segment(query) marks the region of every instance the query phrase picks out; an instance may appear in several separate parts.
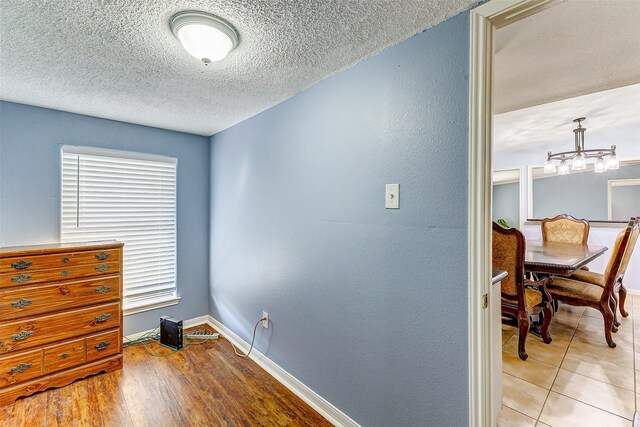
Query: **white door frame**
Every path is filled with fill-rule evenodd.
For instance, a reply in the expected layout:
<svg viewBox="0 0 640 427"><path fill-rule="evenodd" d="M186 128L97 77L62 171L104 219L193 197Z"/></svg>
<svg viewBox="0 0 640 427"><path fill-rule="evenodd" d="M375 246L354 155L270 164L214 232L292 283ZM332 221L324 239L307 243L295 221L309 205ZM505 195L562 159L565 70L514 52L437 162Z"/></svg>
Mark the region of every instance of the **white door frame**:
<svg viewBox="0 0 640 427"><path fill-rule="evenodd" d="M563 0L493 0L470 11L470 60L469 131L468 246L469 318L468 322L469 396L469 427L482 427L491 425L491 414L492 376L502 374L492 372L491 366L490 329L490 318L487 304L491 283L491 205L492 177L492 99L494 30L526 17Z"/></svg>

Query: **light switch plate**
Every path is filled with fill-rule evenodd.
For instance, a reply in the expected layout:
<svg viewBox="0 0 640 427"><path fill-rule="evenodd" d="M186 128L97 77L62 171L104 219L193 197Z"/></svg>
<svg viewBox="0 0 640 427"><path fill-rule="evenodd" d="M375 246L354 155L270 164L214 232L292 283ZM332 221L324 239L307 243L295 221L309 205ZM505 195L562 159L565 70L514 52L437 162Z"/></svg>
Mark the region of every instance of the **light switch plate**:
<svg viewBox="0 0 640 427"><path fill-rule="evenodd" d="M385 208L390 209L399 209L399 184L386 184L385 201Z"/></svg>

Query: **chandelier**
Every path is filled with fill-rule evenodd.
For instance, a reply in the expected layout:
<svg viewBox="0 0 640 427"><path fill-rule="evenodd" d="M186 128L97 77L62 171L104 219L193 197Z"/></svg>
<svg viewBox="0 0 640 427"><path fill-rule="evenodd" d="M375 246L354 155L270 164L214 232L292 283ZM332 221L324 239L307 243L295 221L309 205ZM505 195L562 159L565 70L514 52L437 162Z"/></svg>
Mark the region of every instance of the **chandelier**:
<svg viewBox="0 0 640 427"><path fill-rule="evenodd" d="M584 142L584 134L586 130L580 123L587 118L581 117L572 121L578 123L578 127L573 130L575 138L575 150L556 153L548 152L548 156L544 168L545 173L556 173L556 164L553 162L559 162L557 169L557 174L562 175L569 174L569 160L573 170L584 170L587 166L587 159L595 159L594 168L594 173L601 173L619 168L619 162L616 155L616 146L612 145L610 149L585 149Z"/></svg>

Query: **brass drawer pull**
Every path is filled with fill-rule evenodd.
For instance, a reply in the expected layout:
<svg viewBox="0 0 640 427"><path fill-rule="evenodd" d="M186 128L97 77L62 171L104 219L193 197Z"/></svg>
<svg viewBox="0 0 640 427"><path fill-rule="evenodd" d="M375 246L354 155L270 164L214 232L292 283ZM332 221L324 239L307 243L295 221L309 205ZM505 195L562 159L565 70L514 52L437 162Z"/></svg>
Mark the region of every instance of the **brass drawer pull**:
<svg viewBox="0 0 640 427"><path fill-rule="evenodd" d="M96 323L103 323L110 319L111 315L112 314L104 313L106 314L102 314L96 317L95 318Z"/></svg>
<svg viewBox="0 0 640 427"><path fill-rule="evenodd" d="M61 276L65 277L69 275L71 273L67 270L63 270L61 273Z"/></svg>
<svg viewBox="0 0 640 427"><path fill-rule="evenodd" d="M32 262L30 261L26 261L22 260L11 264L11 267L17 269L24 269L32 265Z"/></svg>
<svg viewBox="0 0 640 427"><path fill-rule="evenodd" d="M99 351L105 350L111 343L108 341L103 341L93 347Z"/></svg>
<svg viewBox="0 0 640 427"><path fill-rule="evenodd" d="M70 261L70 259L66 257L62 258L61 261L62 263L66 263Z"/></svg>
<svg viewBox="0 0 640 427"><path fill-rule="evenodd" d="M63 359L67 359L69 356L69 354L67 353L63 353L61 354L60 354L59 358L65 360Z"/></svg>
<svg viewBox="0 0 640 427"><path fill-rule="evenodd" d="M113 287L109 286L101 286L97 288L96 288L95 292L101 294L107 293L111 291Z"/></svg>
<svg viewBox="0 0 640 427"><path fill-rule="evenodd" d="M12 339L15 341L22 341L28 338L32 335L32 332L30 331L22 331L17 334L12 335Z"/></svg>
<svg viewBox="0 0 640 427"><path fill-rule="evenodd" d="M30 275L24 274L20 274L11 278L11 282L16 283L24 284L25 282L32 279L32 276Z"/></svg>
<svg viewBox="0 0 640 427"><path fill-rule="evenodd" d="M21 299L11 303L11 306L16 308L20 308L20 309L24 308L29 305L32 304L33 301L30 299L21 298Z"/></svg>
<svg viewBox="0 0 640 427"><path fill-rule="evenodd" d="M110 269L112 267L109 265L100 265L95 267L95 270L100 272L104 272Z"/></svg>
<svg viewBox="0 0 640 427"><path fill-rule="evenodd" d="M11 370L12 373L22 373L33 366L33 364L31 363L21 363L15 367L12 367Z"/></svg>
<svg viewBox="0 0 640 427"><path fill-rule="evenodd" d="M95 255L95 258L101 261L103 261L109 258L111 255L110 253L102 252Z"/></svg>

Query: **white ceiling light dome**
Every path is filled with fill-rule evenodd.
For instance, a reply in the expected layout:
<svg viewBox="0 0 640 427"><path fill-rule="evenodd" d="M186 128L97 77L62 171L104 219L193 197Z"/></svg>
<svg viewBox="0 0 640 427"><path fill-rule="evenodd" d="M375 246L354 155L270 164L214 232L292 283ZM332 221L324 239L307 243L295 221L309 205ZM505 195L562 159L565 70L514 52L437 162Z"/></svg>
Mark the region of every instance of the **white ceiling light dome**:
<svg viewBox="0 0 640 427"><path fill-rule="evenodd" d="M212 62L219 61L225 58L229 52L237 46L238 42L238 33L232 26L220 18L207 13L195 11L185 11L177 14L172 17L170 21L170 26L173 32L188 53L194 57L200 59L206 65Z"/></svg>

